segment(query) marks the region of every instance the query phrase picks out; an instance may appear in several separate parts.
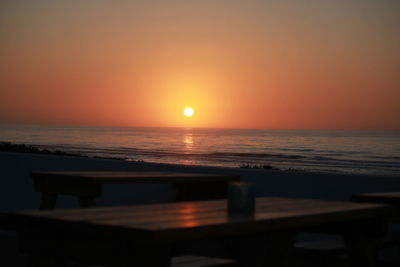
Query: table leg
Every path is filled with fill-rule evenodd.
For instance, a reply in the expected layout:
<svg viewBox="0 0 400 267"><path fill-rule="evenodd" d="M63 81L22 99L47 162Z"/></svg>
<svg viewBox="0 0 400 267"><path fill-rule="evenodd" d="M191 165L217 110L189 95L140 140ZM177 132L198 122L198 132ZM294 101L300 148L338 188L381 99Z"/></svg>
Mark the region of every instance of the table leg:
<svg viewBox="0 0 400 267"><path fill-rule="evenodd" d="M30 267L66 267L68 266L68 262L67 261L63 261L56 258L48 257L50 256L36 255L28 255L28 261L27 266Z"/></svg>
<svg viewBox="0 0 400 267"><path fill-rule="evenodd" d="M380 244L379 240L369 238L359 233L354 233L352 234L346 234L344 237L346 245L348 252L350 266L354 266L375 267L376 265L376 260L378 255Z"/></svg>
<svg viewBox="0 0 400 267"><path fill-rule="evenodd" d="M386 224L379 222L368 222L363 225L358 227L358 228L348 232L344 233L344 238L348 252L350 266L356 266L373 267L377 266L377 259L379 251L381 247L383 238L386 232Z"/></svg>
<svg viewBox="0 0 400 267"><path fill-rule="evenodd" d="M96 202L94 197L79 197L80 207L83 208L94 207L96 206Z"/></svg>
<svg viewBox="0 0 400 267"><path fill-rule="evenodd" d="M26 266L33 267L66 267L68 263L68 259L61 254L63 251L55 241L50 239L46 235L38 234L35 230L35 228L30 229L28 228L17 232L17 245L18 249L21 253L26 254Z"/></svg>
<svg viewBox="0 0 400 267"><path fill-rule="evenodd" d="M172 246L168 245L147 245L143 244L141 245L132 245L134 246L127 245L121 248L120 255L119 259L115 267L130 267L134 266L147 267L171 267Z"/></svg>
<svg viewBox="0 0 400 267"><path fill-rule="evenodd" d="M227 240L226 246L228 250L228 254L233 258L237 260L240 266L245 267L260 267L264 266L273 267L279 267L284 266L285 261L290 250L291 249L296 236L296 232L280 232L276 233L264 234L254 236L242 237Z"/></svg>
<svg viewBox="0 0 400 267"><path fill-rule="evenodd" d="M270 234L269 239L269 245L267 250L265 259L264 266L284 266L284 264L292 247L296 237L296 232L282 232L280 233L274 233Z"/></svg>
<svg viewBox="0 0 400 267"><path fill-rule="evenodd" d="M40 205L40 209L43 210L54 209L56 205L57 198L57 194L42 193L42 195Z"/></svg>

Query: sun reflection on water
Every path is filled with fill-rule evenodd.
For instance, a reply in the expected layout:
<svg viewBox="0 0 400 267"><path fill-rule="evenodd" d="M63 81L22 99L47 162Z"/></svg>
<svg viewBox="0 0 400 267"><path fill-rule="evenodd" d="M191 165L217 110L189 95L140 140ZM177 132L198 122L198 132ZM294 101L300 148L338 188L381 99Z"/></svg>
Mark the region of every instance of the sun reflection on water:
<svg viewBox="0 0 400 267"><path fill-rule="evenodd" d="M194 147L194 137L193 133L191 129L186 129L186 130L182 137L182 142L184 151L182 152L185 154L185 158L181 160L180 161L181 164L189 165L191 164L195 164L195 161L192 159L191 154L193 153Z"/></svg>
<svg viewBox="0 0 400 267"><path fill-rule="evenodd" d="M190 133L186 133L183 137L183 141L184 147L187 152L191 152L193 149L194 142L193 135L191 132Z"/></svg>

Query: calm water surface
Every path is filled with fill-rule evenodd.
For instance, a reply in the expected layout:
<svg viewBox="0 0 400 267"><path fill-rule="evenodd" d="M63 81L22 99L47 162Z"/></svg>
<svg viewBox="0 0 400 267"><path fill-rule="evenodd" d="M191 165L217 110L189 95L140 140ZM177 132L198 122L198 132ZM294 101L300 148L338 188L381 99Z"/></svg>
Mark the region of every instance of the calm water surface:
<svg viewBox="0 0 400 267"><path fill-rule="evenodd" d="M177 128L134 128L112 127L17 126L0 125L0 141L5 141L28 144L52 150L59 150L91 156L116 157L128 160L142 160L149 162L236 167L249 164L261 166L266 165L284 169L324 172L400 175L400 132L359 132L337 131L290 131L235 129L199 129Z"/></svg>

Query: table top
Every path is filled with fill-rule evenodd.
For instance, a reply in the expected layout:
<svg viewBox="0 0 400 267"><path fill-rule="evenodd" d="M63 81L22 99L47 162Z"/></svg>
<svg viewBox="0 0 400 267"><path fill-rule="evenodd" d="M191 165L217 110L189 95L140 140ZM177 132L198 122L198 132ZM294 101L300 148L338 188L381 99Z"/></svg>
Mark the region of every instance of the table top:
<svg viewBox="0 0 400 267"><path fill-rule="evenodd" d="M362 193L353 195L352 198L353 201L362 202L368 202L383 203L390 204L395 206L400 207L400 192L376 192L372 193Z"/></svg>
<svg viewBox="0 0 400 267"><path fill-rule="evenodd" d="M53 171L51 172L32 172L31 176L33 179L47 182L58 181L56 182L69 181L67 182L75 181L80 182L80 181L96 183L124 183L128 182L143 183L150 183L189 182L207 182L230 181L239 181L241 176L235 175L201 173L194 173L172 172L162 171L164 172L144 171L70 171Z"/></svg>
<svg viewBox="0 0 400 267"><path fill-rule="evenodd" d="M167 242L200 238L209 238L260 233L281 230L299 229L303 227L320 226L326 224L359 221L383 217L392 212L392 208L388 205L302 199L280 198L257 198L255 213L251 215L229 215L226 208L227 204L226 200L156 204L133 206L109 207L47 211L30 211L14 212L9 214L10 219L20 228L26 229L35 225L39 226L42 231L56 231L66 233L70 235L85 235L89 233L93 234L97 237L102 236L111 236L141 242Z"/></svg>

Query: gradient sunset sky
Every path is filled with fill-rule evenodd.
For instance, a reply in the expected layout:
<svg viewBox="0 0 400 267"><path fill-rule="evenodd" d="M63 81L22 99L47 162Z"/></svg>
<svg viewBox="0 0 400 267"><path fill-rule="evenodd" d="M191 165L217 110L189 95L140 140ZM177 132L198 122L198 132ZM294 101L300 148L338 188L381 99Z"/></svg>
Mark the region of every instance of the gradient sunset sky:
<svg viewBox="0 0 400 267"><path fill-rule="evenodd" d="M0 123L76 125L211 127L226 128L381 130L400 130L400 0L281 0L237 1L233 0L165 1L107 1L103 0L67 1L25 1L1 0L0 5ZM186 119L181 112L186 105L194 108L195 116Z"/></svg>

